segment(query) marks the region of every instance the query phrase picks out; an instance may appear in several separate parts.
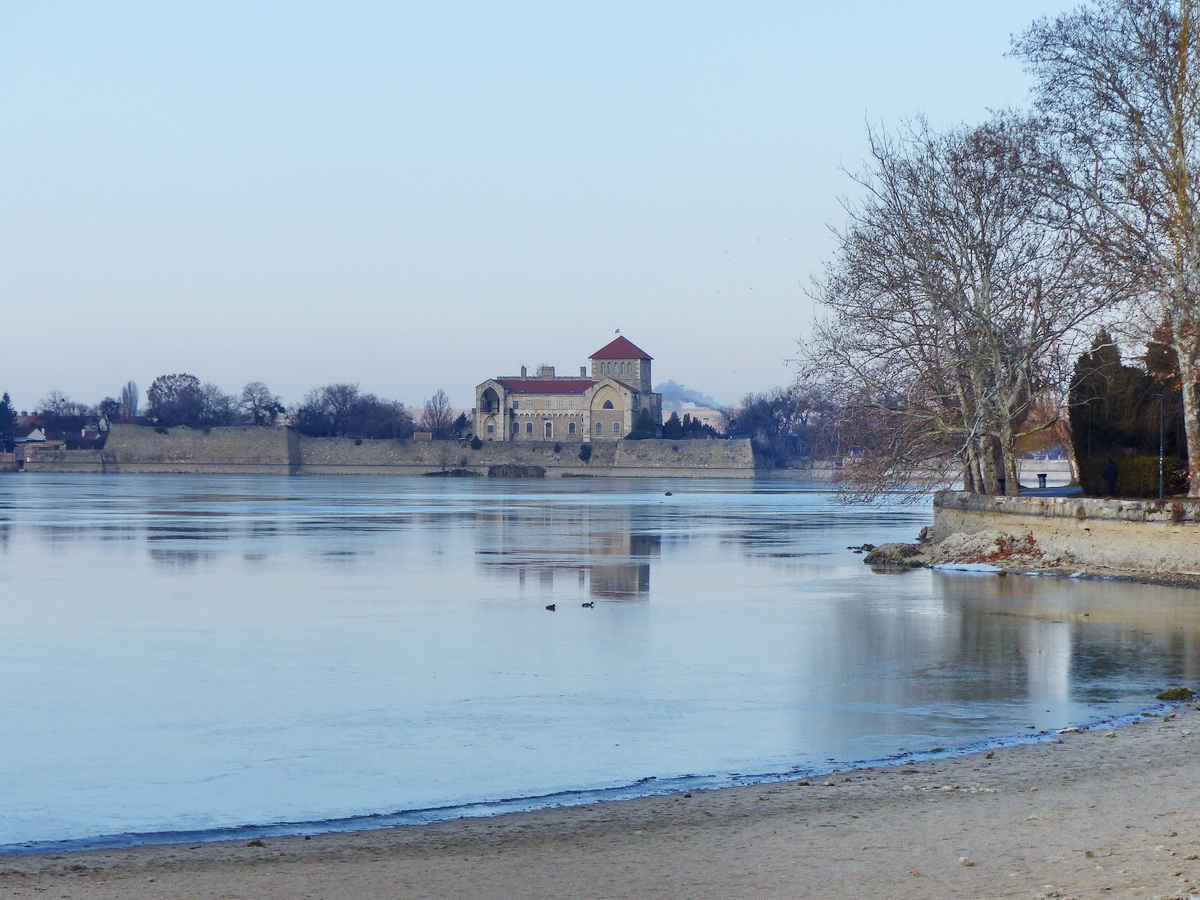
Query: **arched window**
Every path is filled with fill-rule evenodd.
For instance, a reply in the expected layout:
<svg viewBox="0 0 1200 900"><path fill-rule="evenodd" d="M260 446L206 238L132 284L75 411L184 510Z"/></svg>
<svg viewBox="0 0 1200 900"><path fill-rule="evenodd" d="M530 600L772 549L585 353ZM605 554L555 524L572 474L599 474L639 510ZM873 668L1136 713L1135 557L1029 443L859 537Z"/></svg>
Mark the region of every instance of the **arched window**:
<svg viewBox="0 0 1200 900"><path fill-rule="evenodd" d="M553 423L550 421L544 421L544 437L547 439L551 439L553 436Z"/></svg>
<svg viewBox="0 0 1200 900"><path fill-rule="evenodd" d="M577 430L576 423L572 422L568 424L568 435L575 435Z"/></svg>
<svg viewBox="0 0 1200 900"><path fill-rule="evenodd" d="M610 410L614 408L613 404L611 400L606 400L604 403L602 408L605 409Z"/></svg>

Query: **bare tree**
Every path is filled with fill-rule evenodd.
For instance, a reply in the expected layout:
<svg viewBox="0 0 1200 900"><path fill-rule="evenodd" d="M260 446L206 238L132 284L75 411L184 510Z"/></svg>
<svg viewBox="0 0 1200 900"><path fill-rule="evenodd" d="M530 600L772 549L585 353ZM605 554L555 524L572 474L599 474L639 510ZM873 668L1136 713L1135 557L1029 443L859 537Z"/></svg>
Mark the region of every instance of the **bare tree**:
<svg viewBox="0 0 1200 900"><path fill-rule="evenodd" d="M194 424L206 427L237 425L244 420L239 407L238 399L232 395L224 393L218 386L212 383L204 383L200 389L200 404L198 413Z"/></svg>
<svg viewBox="0 0 1200 900"><path fill-rule="evenodd" d="M96 408L102 421L102 428L106 430L113 422L118 420L121 414L121 405L119 401L111 397L105 397L97 404Z"/></svg>
<svg viewBox="0 0 1200 900"><path fill-rule="evenodd" d="M285 410L280 398L272 393L264 382L256 381L244 385L240 400L240 407L248 414L255 425L274 425L277 419Z"/></svg>
<svg viewBox="0 0 1200 900"><path fill-rule="evenodd" d="M425 400L424 409L418 424L420 430L431 433L434 439L448 439L453 435L454 425L454 417L448 396L440 387L431 398Z"/></svg>
<svg viewBox="0 0 1200 900"><path fill-rule="evenodd" d="M412 417L403 403L378 398L374 394L363 394L356 384L338 383L311 390L294 412L294 426L302 433L314 436L350 436L364 438L406 439L411 437L413 432Z"/></svg>
<svg viewBox="0 0 1200 900"><path fill-rule="evenodd" d="M60 390L52 390L38 403L38 412L49 417L59 418L84 414L86 407L72 400Z"/></svg>
<svg viewBox="0 0 1200 900"><path fill-rule="evenodd" d="M864 499L906 485L922 492L957 471L970 491L1017 493L1015 443L1023 434L1032 404L1048 392L1065 389L1070 354L1068 339L1102 302L1093 290L1088 247L1060 222L1064 209L1029 173L1057 165L1033 122L1004 115L982 126L935 134L919 119L892 136L872 130L870 168L856 179L866 198L848 207L849 224L839 237L837 253L812 293L830 312L805 348L805 376L824 381L841 411L842 430L859 452L846 470L844 489ZM1046 428L1049 423L1038 419L1029 428Z"/></svg>
<svg viewBox="0 0 1200 900"><path fill-rule="evenodd" d="M137 416L139 411L139 393L137 384L132 381L128 381L121 389L119 400L122 409L128 417L132 418Z"/></svg>
<svg viewBox="0 0 1200 900"><path fill-rule="evenodd" d="M1155 325L1165 319L1183 383L1183 411L1191 471L1189 495L1200 496L1200 258L1200 24L1197 0L1093 0L1069 14L1039 21L1014 42L1014 49L1038 80L1038 101L1075 159L1070 175L1077 225L1122 277L1132 279L1148 306L1145 320Z"/></svg>

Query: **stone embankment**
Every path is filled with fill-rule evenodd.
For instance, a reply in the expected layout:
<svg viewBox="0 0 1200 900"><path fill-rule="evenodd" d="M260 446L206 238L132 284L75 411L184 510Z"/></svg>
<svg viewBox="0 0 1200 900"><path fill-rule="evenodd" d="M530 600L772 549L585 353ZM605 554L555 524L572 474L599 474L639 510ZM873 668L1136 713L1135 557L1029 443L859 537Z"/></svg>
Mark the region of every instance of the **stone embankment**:
<svg viewBox="0 0 1200 900"><path fill-rule="evenodd" d="M934 496L934 522L917 545L883 545L863 558L871 565L912 566L951 564L990 566L1007 571L1044 570L1128 576L1146 580L1193 581L1200 578L1200 501L1181 498L1159 500L1128 500L1030 496L1004 497L943 490Z"/></svg>
<svg viewBox="0 0 1200 900"><path fill-rule="evenodd" d="M464 474L485 476L492 472L520 471L547 477L588 476L667 476L752 478L756 472L749 440L670 441L666 440L629 441L484 443L479 449L456 441L411 441L305 437L288 428L233 427L204 430L114 425L102 451L46 451L31 447L25 451L24 468L26 472L132 474L419 475Z"/></svg>

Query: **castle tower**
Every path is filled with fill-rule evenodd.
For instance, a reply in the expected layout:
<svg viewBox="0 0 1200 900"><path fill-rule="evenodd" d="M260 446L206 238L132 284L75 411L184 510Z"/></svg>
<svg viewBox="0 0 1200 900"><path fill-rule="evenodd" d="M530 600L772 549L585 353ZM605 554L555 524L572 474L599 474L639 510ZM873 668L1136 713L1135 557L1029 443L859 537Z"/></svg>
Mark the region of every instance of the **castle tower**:
<svg viewBox="0 0 1200 900"><path fill-rule="evenodd" d="M614 340L590 356L591 368L591 377L596 380L606 377L612 377L647 395L652 392L651 357L623 336Z"/></svg>

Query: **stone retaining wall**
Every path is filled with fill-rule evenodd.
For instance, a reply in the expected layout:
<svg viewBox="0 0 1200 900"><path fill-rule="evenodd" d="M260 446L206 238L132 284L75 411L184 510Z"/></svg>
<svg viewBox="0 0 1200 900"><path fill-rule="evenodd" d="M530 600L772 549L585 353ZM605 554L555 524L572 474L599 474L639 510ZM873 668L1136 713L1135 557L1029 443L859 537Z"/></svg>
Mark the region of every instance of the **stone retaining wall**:
<svg viewBox="0 0 1200 900"><path fill-rule="evenodd" d="M586 461L579 456L584 444L563 442L490 442L475 450L467 443L439 441L359 440L347 438L308 438L286 428L235 427L200 430L185 428L158 429L133 425L113 425L103 451L36 451L25 467L28 472L97 472L139 474L274 474L315 475L369 474L420 475L463 469L482 476L495 466L544 468L548 477L585 476L627 476L754 477L754 460L749 441L598 441L589 443L591 457Z"/></svg>
<svg viewBox="0 0 1200 900"><path fill-rule="evenodd" d="M1200 501L1173 498L1164 501L1087 499L1071 497L998 497L955 491L943 491L935 494L932 540L939 541L954 533L972 534L993 529L1019 538L1031 534L1039 547L1049 555L1067 557L1085 566L1167 573L1200 574Z"/></svg>

